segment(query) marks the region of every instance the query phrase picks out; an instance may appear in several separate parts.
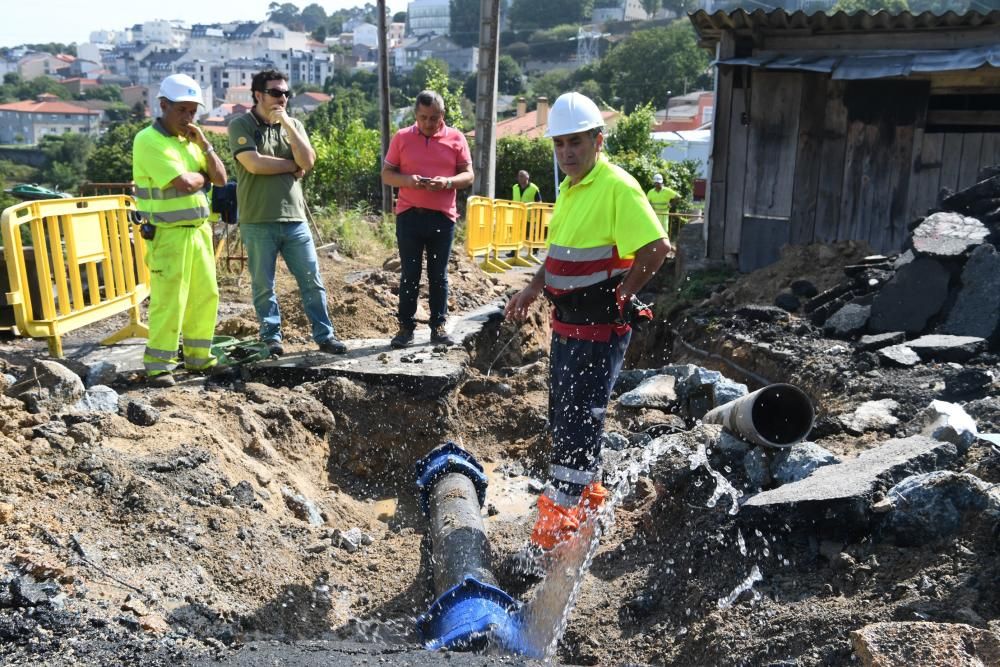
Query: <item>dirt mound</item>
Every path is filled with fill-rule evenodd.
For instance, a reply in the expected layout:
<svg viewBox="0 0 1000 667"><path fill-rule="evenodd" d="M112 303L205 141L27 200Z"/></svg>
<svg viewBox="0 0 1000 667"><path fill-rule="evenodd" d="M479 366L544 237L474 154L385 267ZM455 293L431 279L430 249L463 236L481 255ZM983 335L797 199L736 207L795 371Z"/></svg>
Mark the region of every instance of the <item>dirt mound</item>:
<svg viewBox="0 0 1000 667"><path fill-rule="evenodd" d="M399 326L396 317L398 306L399 267L398 256L390 256L379 269L321 256L321 266L327 291L328 308L338 336L343 339L366 338L383 338L393 335ZM453 313L469 311L502 298L505 288L500 280L483 272L467 258L462 248L454 247L449 265L449 311ZM283 335L290 344L311 342L311 325L303 309L295 280L283 269L276 280L276 289L281 310ZM253 335L257 333L256 318L251 307L234 318L227 319L220 324L219 331L228 335ZM418 323L427 323L427 279L425 270L422 277L417 316Z"/></svg>
<svg viewBox="0 0 1000 667"><path fill-rule="evenodd" d="M808 280L821 292L843 281L843 267L874 253L865 242L847 241L831 244L787 245L782 248L780 259L773 264L738 278L724 295L727 302L739 304L752 303L770 304L779 293L787 289L795 280Z"/></svg>

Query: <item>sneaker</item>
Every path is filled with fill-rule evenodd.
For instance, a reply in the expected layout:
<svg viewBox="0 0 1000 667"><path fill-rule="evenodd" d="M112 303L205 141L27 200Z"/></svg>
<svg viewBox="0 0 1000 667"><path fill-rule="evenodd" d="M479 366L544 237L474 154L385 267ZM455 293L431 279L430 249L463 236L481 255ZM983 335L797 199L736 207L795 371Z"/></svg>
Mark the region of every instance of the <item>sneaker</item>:
<svg viewBox="0 0 1000 667"><path fill-rule="evenodd" d="M335 337L329 339L318 344L318 349L322 352L330 354L344 354L347 350L347 345Z"/></svg>
<svg viewBox="0 0 1000 667"><path fill-rule="evenodd" d="M279 340L269 340L264 342L266 343L269 353L273 357L280 357L284 355L284 348Z"/></svg>
<svg viewBox="0 0 1000 667"><path fill-rule="evenodd" d="M439 344L449 346L457 345L455 341L446 331L444 325L439 325L431 328L430 342L435 345Z"/></svg>
<svg viewBox="0 0 1000 667"><path fill-rule="evenodd" d="M162 388L168 388L176 385L176 380L173 374L170 371L147 376L147 385L151 387Z"/></svg>
<svg viewBox="0 0 1000 667"><path fill-rule="evenodd" d="M414 340L414 330L401 327L395 336L390 340L390 346L395 349L403 348L409 346Z"/></svg>

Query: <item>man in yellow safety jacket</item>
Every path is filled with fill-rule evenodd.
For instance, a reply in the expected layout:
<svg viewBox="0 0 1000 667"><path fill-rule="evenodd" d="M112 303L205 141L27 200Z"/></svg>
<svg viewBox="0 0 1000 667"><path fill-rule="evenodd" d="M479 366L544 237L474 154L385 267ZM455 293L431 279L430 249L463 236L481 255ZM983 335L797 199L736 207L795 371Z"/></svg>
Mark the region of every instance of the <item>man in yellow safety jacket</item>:
<svg viewBox="0 0 1000 667"><path fill-rule="evenodd" d="M210 212L208 193L210 185L225 185L227 178L225 167L202 131L193 121L203 98L199 84L187 75L175 74L162 80L158 95L162 116L136 135L133 145L133 174L138 209L148 224L143 226L147 242L146 259L150 272L149 336L143 360L149 382L153 386L168 387L176 384L172 372L179 365L178 350L179 337L183 335L184 366L189 370L204 371L217 363L210 350L214 333L219 300L211 225L206 222Z"/></svg>
<svg viewBox="0 0 1000 667"><path fill-rule="evenodd" d="M517 182L512 189L512 200L516 202L530 203L543 201L538 187L530 181L530 174L525 170L520 170L517 175Z"/></svg>
<svg viewBox="0 0 1000 667"><path fill-rule="evenodd" d="M654 187L647 192L646 196L665 230L671 239L675 238L676 234L671 231L669 219L670 207L670 202L679 196L677 192L670 188L664 186L664 179L662 175L658 173L653 176Z"/></svg>
<svg viewBox="0 0 1000 667"><path fill-rule="evenodd" d="M567 175L561 185L550 222L547 258L528 286L509 299L504 316L522 322L536 299L543 294L553 305L550 362L549 422L553 440L547 485L537 501L538 514L525 560L537 566L540 556L574 535L608 496L599 474L601 441L607 404L623 362L635 316L652 317L633 297L649 281L672 247L638 183L627 172L612 164L602 155L604 119L593 101L577 92L560 95L551 108L546 136L552 137L558 166ZM535 566L519 571L521 575L538 574Z"/></svg>

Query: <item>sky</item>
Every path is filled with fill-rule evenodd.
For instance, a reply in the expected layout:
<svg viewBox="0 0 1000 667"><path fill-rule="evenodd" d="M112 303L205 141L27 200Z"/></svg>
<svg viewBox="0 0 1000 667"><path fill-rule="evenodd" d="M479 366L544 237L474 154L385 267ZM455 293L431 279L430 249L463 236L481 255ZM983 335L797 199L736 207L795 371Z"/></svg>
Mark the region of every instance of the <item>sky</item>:
<svg viewBox="0 0 1000 667"><path fill-rule="evenodd" d="M188 24L220 22L235 20L259 21L265 18L271 0L224 0L167 2L148 0L97 0L93 3L82 0L6 0L0 27L0 47L29 43L72 42L83 43L88 41L90 32L97 30L118 30L151 19L178 19ZM316 0L329 13L339 9L365 5L365 0ZM391 13L406 10L407 0L386 0ZM292 2L301 9L315 0Z"/></svg>

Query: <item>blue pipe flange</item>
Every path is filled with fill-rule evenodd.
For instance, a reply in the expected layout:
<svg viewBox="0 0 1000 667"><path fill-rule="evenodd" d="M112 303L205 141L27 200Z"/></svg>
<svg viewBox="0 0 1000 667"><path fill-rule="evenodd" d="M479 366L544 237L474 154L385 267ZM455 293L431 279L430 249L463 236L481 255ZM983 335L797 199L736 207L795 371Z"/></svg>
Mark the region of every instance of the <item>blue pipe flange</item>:
<svg viewBox="0 0 1000 667"><path fill-rule="evenodd" d="M519 610L521 605L503 590L479 581L473 577L465 577L462 582L442 594L417 621L417 630L426 649L433 650L445 648L453 650L483 650L490 642L512 653L537 657L536 652L523 644Z"/></svg>
<svg viewBox="0 0 1000 667"><path fill-rule="evenodd" d="M416 463L415 468L420 506L425 515L429 516L429 496L438 478L446 474L457 473L466 475L475 486L480 507L484 506L488 482L484 470L474 456L454 443L449 441L434 449Z"/></svg>

